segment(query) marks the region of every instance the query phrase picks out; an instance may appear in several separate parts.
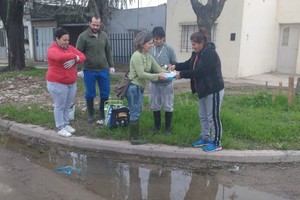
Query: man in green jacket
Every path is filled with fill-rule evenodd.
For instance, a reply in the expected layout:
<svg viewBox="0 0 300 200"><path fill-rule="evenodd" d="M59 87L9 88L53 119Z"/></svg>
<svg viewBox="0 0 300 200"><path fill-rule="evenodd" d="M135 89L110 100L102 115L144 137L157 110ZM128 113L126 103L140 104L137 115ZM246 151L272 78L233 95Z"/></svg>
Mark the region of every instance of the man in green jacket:
<svg viewBox="0 0 300 200"><path fill-rule="evenodd" d="M115 70L114 65L109 39L106 33L100 30L101 19L97 17L92 17L89 22L89 28L85 31L79 35L76 46L76 48L85 54L86 58L83 68L83 73L78 74L83 76L86 92L85 97L87 106L88 116L88 123L92 123L94 120L94 99L96 96L96 81L100 91L100 98L99 111L100 119L99 123L102 124L104 123L104 103L108 100L110 93L110 74L113 74Z"/></svg>

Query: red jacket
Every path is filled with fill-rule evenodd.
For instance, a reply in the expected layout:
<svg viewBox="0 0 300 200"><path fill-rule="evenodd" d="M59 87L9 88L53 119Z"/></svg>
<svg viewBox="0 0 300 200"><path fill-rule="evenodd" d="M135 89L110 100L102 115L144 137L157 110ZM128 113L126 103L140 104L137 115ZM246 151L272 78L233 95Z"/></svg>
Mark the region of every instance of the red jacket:
<svg viewBox="0 0 300 200"><path fill-rule="evenodd" d="M55 43L57 42L52 42L51 46L48 49L47 55L48 61L48 70L46 76L47 81L63 84L72 84L76 82L77 76L76 64L81 63L85 61L86 59L85 55L74 47L75 46L69 45L67 49L64 49ZM80 59L77 63L69 69L65 69L63 64L67 61L74 59L76 59L76 55L78 55Z"/></svg>

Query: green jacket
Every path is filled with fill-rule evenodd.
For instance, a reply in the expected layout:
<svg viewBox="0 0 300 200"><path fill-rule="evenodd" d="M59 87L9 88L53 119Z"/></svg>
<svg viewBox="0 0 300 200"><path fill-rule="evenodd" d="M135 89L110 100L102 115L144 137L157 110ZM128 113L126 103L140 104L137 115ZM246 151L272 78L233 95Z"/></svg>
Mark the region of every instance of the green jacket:
<svg viewBox="0 0 300 200"><path fill-rule="evenodd" d="M145 88L147 83L147 80L152 80L150 81L158 80L159 75L158 73L162 72L166 72L168 71L162 69L157 63L153 57L148 53L143 53L139 51L135 51L131 57L130 63L129 76L128 74L129 79L132 79L132 83L133 83L143 88Z"/></svg>
<svg viewBox="0 0 300 200"><path fill-rule="evenodd" d="M108 69L110 67L114 67L113 57L112 55L110 43L107 35L105 32L101 31L98 33L98 37L94 36L90 30L91 29L87 29L87 30L81 33L77 39L76 48L85 54L86 58L86 60L84 63L84 69L94 70L96 71L104 69Z"/></svg>

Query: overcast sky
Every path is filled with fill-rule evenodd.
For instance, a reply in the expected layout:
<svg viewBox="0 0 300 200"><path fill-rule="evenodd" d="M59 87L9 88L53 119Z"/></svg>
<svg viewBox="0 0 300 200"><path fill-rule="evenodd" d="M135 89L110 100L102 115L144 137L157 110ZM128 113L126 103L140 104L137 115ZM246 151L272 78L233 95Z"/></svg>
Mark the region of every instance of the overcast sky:
<svg viewBox="0 0 300 200"><path fill-rule="evenodd" d="M138 1L139 3L139 7L148 7L160 5L168 2L166 1L168 0L133 0L134 2L130 5L128 5L128 8L137 8L138 6Z"/></svg>

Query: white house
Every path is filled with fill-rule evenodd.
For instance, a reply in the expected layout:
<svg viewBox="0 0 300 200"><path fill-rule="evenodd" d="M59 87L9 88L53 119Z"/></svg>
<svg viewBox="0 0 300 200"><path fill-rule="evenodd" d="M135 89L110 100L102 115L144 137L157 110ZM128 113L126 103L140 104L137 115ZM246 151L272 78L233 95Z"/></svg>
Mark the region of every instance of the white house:
<svg viewBox="0 0 300 200"><path fill-rule="evenodd" d="M217 49L222 61L222 66L223 76L233 78L242 77L269 72L289 73L294 74L300 74L300 54L299 50L300 24L300 0L227 0L220 16L216 21L212 31L212 41L215 42ZM180 1L174 0L168 0L167 5L167 12L166 35L167 43L171 45L175 49L177 56L179 62L184 61L190 57L192 49L190 47L189 35L198 29L196 22L196 17L189 0Z"/></svg>
<svg viewBox="0 0 300 200"><path fill-rule="evenodd" d="M3 23L0 19L0 59L7 58L7 46L6 33L4 29Z"/></svg>

